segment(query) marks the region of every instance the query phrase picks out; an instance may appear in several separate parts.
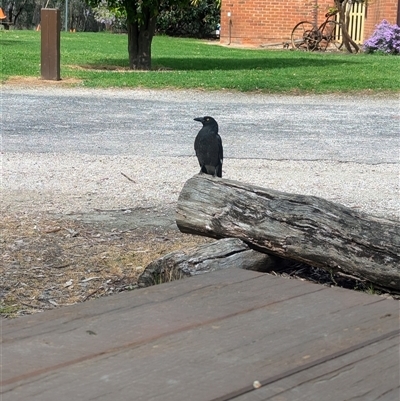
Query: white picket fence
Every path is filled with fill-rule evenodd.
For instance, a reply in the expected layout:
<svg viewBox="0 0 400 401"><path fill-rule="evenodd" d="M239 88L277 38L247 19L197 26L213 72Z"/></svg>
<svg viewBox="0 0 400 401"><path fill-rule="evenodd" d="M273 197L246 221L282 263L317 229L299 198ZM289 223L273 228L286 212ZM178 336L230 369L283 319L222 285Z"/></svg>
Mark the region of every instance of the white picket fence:
<svg viewBox="0 0 400 401"><path fill-rule="evenodd" d="M362 44L364 40L363 34L364 34L365 9L365 4L356 2L351 5L349 28L348 26L348 31L352 39L358 44ZM337 22L339 22L339 14L336 17ZM339 38L341 39L340 34L339 32Z"/></svg>

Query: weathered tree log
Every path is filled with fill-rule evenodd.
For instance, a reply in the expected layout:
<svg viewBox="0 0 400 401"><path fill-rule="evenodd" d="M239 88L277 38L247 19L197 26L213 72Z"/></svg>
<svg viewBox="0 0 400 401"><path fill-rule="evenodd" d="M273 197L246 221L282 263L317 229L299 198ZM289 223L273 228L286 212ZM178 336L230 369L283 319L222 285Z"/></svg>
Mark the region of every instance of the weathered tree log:
<svg viewBox="0 0 400 401"><path fill-rule="evenodd" d="M241 239L251 247L262 252L271 253L284 258L293 259L317 267L353 275L384 287L400 290L400 226L398 222L375 217L318 197L286 193L229 180L215 178L205 175L196 175L186 182L179 196L176 217L177 226L182 232L218 238L234 237Z"/></svg>
<svg viewBox="0 0 400 401"><path fill-rule="evenodd" d="M171 281L216 270L234 267L238 267L249 270L254 270L263 272L272 270L276 267L282 268L282 259L274 256L258 252L249 248L241 239L229 238L202 245L186 250L172 252L150 263L145 269L138 279L138 286L145 287Z"/></svg>

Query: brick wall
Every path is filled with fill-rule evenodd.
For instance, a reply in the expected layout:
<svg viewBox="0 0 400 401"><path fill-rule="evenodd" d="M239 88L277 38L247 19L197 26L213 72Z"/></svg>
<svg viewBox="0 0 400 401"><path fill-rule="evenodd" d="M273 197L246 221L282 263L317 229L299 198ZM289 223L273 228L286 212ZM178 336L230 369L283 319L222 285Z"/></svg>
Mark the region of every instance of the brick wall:
<svg viewBox="0 0 400 401"><path fill-rule="evenodd" d="M315 21L320 24L324 21L324 17L329 7L334 5L334 1L324 0L293 0L289 1L255 0L222 0L221 11L221 34L220 38L221 44L230 44L258 46L268 44L279 44L289 41L293 27L302 20ZM365 30L365 38L369 37L373 31L376 24L385 18L392 23L396 23L398 0L373 0L368 9L368 23Z"/></svg>
<svg viewBox="0 0 400 401"><path fill-rule="evenodd" d="M392 24L396 24L398 19L397 15L399 4L399 0L374 0L367 6L365 22L364 31L364 38L367 39L371 36L375 29L375 26L385 19Z"/></svg>

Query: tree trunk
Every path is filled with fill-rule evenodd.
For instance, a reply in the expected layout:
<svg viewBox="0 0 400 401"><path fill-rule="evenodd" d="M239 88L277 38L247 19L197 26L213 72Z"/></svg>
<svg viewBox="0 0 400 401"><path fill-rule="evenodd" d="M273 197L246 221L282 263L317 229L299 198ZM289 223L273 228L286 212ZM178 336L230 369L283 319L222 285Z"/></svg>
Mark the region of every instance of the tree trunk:
<svg viewBox="0 0 400 401"><path fill-rule="evenodd" d="M133 4L132 7L126 7L127 15L128 45L129 63L129 67L134 70L151 70L151 50L152 40L155 33L156 23L157 18L151 10L143 10L139 18Z"/></svg>
<svg viewBox="0 0 400 401"><path fill-rule="evenodd" d="M353 49L357 53L361 50L355 41L353 40L348 32L349 23L350 7L348 7L348 0L335 0L335 5L339 11L339 21L341 25L341 29L343 37L343 43L347 50L351 53L353 53Z"/></svg>
<svg viewBox="0 0 400 401"><path fill-rule="evenodd" d="M27 0L25 0L21 5L20 3L17 13L14 14L14 2L10 2L8 5L8 12L7 10L8 16L8 24L5 24L4 26L5 30L9 30L11 24L15 26L18 18L21 13L24 9L27 2Z"/></svg>
<svg viewBox="0 0 400 401"><path fill-rule="evenodd" d="M186 182L178 199L176 222L182 232L218 238L231 237L239 238L256 250L295 260L330 271L337 271L359 277L381 286L400 290L400 227L398 222L373 217L335 203L317 197L285 193L224 179L220 179L198 174Z"/></svg>

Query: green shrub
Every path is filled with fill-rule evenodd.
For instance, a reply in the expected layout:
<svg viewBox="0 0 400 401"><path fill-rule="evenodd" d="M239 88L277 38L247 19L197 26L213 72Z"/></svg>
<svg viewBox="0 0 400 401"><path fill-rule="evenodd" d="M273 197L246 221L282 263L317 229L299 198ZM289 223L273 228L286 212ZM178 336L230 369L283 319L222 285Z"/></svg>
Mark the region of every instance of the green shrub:
<svg viewBox="0 0 400 401"><path fill-rule="evenodd" d="M183 8L178 7L175 5L171 5L169 0L163 0L157 22L157 33L164 34L171 36L206 38L212 36L213 31L215 31L220 21L220 10L216 4L215 0L204 0L200 1L198 6L190 6Z"/></svg>

